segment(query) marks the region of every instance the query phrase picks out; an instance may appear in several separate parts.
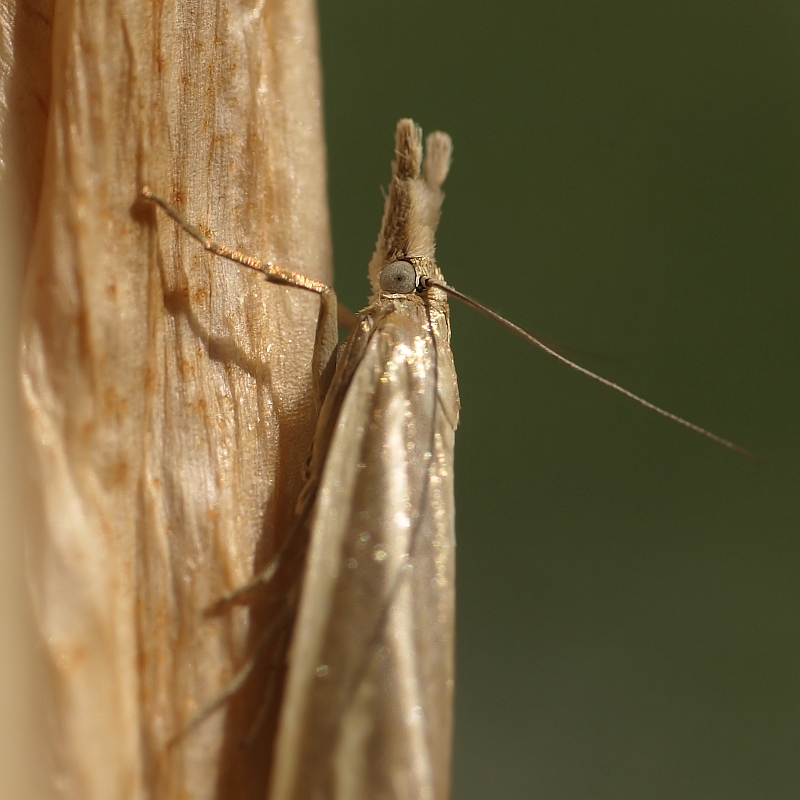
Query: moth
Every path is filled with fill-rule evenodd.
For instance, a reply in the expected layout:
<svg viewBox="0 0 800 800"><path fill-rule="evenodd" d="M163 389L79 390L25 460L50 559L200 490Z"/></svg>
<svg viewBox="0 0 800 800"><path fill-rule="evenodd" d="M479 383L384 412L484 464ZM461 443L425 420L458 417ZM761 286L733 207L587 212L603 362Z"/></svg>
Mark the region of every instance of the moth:
<svg viewBox="0 0 800 800"><path fill-rule="evenodd" d="M373 294L345 345L321 411L306 486L300 500L301 517L308 512L308 550L280 720L272 792L272 798L394 798L431 800L448 797L454 677L454 546L453 446L459 408L446 295L441 289L422 289L428 279L443 280L434 258L434 242L451 155L451 139L441 132L428 135L424 163L421 130L405 119L397 125L395 161L381 230L369 270Z"/></svg>
<svg viewBox="0 0 800 800"><path fill-rule="evenodd" d="M550 355L653 410L751 458L743 449L658 407L578 365L445 283L435 260L435 237L452 150L450 137L438 131L427 136L424 158L421 129L408 119L398 122L392 175L381 228L369 270L373 294L343 346L330 385L325 367L335 333L335 296L327 286L210 241L146 186L142 191L212 252L262 272L270 279L316 292L322 298L313 370L322 402L305 485L298 502L298 524L280 554L254 581L222 599L232 603L274 577L284 564L305 558L302 583L287 599L288 614L294 617L270 793L271 800L377 800L444 800L449 796L454 681L455 555L453 471L454 436L459 417L459 396L452 353L447 295L453 296L499 321ZM245 672L195 720L199 722L241 685ZM258 649L275 642L275 630L268 630Z"/></svg>

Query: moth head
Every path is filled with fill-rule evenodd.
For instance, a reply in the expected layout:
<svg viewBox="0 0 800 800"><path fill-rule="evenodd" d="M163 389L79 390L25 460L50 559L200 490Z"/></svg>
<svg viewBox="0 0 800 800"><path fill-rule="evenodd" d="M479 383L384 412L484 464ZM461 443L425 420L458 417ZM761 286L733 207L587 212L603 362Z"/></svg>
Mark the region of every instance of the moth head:
<svg viewBox="0 0 800 800"><path fill-rule="evenodd" d="M435 235L444 196L441 187L447 175L451 161L452 145L449 135L436 131L427 137L424 160L422 131L412 120L402 119L397 124L395 148L396 158L392 166L392 178L385 204L383 222L369 270L374 295L380 292L404 293L403 290L384 289L383 276L386 269L396 263L426 262L438 273L433 264L435 245ZM417 269L416 284L426 271Z"/></svg>

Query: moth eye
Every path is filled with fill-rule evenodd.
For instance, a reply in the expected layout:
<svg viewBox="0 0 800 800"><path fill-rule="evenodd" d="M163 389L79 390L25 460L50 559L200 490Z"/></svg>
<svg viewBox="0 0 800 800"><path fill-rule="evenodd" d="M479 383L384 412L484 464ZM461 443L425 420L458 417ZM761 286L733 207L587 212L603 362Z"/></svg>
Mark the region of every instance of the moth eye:
<svg viewBox="0 0 800 800"><path fill-rule="evenodd" d="M386 266L381 272L379 281L381 290L388 293L397 294L409 294L415 291L416 287L416 272L412 264L406 261L395 261Z"/></svg>

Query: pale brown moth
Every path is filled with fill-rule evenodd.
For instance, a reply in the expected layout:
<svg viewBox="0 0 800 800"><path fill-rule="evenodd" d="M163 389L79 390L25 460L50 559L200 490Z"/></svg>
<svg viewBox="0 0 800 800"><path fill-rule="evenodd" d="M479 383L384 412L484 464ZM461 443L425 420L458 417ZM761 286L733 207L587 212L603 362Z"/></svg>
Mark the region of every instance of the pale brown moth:
<svg viewBox="0 0 800 800"><path fill-rule="evenodd" d="M320 416L302 508L310 508L310 540L278 735L272 798L446 798L449 792L454 656L454 556L453 444L459 405L446 298L441 290L418 291L424 279L442 280L434 259L434 240L451 153L450 138L440 132L429 135L423 164L421 131L408 119L397 127L396 158L381 231L369 270L374 295L346 343Z"/></svg>
<svg viewBox="0 0 800 800"><path fill-rule="evenodd" d="M335 297L327 286L221 246L203 236L166 202L145 187L142 195L158 203L209 251L265 273L269 279L317 292L322 299L315 360L319 392L324 395L305 486L298 504L298 525L278 557L251 583L222 599L220 606L235 601L271 579L283 565L306 558L302 585L286 599L287 614L295 616L269 797L273 800L444 800L449 796L454 676L454 545L453 448L459 408L446 295L450 294L494 318L552 356L651 409L753 459L739 447L657 407L576 364L446 284L435 262L435 237L452 150L450 138L439 131L428 136L424 161L421 130L410 120L400 120L396 133L396 155L381 230L369 269L373 294L341 351L328 391L325 368L332 341ZM191 723L197 724L234 692L247 674L247 667L218 699ZM266 631L259 648L282 646L273 629Z"/></svg>

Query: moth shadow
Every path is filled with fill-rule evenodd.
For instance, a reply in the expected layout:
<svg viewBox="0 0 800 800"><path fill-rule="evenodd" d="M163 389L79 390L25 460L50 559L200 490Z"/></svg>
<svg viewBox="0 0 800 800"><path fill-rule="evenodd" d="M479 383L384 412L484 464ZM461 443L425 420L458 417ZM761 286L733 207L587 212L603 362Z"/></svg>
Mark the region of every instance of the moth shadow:
<svg viewBox="0 0 800 800"><path fill-rule="evenodd" d="M285 613L292 591L300 579L305 560L300 557L276 573L275 579L248 598L249 630L243 663L232 665L237 670L248 664L266 630L276 628L270 645L253 660L252 672L226 704L223 737L218 763L218 777L214 795L219 800L262 800L266 796L271 769L293 615ZM296 502L304 481L304 471L314 435L315 420L313 398L309 397L306 409L276 407L280 428L279 444L275 456L274 484L261 512L263 522L254 555L254 572L258 573L273 559L296 524ZM175 290L164 294L165 310L176 318L183 318L196 341L203 347L209 359L229 367L234 366L253 377L269 396L276 398L274 379L269 362L244 353L233 336L212 336L194 310L185 291Z"/></svg>

